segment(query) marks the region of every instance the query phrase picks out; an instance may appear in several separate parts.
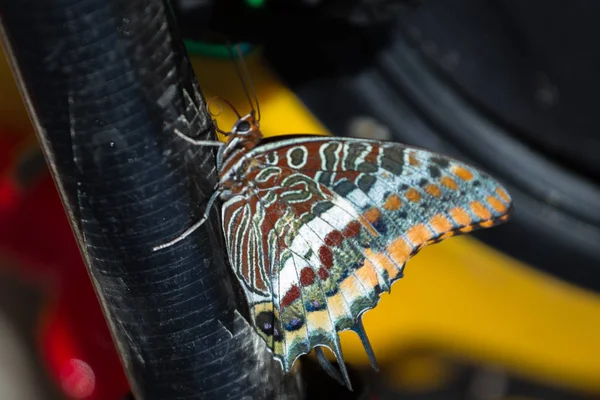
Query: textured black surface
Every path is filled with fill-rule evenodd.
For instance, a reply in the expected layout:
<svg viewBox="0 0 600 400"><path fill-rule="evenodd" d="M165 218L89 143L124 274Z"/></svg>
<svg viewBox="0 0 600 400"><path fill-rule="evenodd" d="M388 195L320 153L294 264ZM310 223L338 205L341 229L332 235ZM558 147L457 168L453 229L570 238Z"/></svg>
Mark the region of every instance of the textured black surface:
<svg viewBox="0 0 600 400"><path fill-rule="evenodd" d="M0 1L1 18L38 121L40 138L63 199L95 287L116 340L134 392L140 399L245 398L294 398L296 391L294 376L284 382L280 367L235 309L239 299L232 287L215 210L207 224L186 240L164 251L152 253L151 248L179 234L199 218L216 181L212 148L191 148L173 134L174 127L193 137L212 137L203 99L197 88L193 72L177 37L173 35L173 23L161 0L118 1L88 0Z"/></svg>

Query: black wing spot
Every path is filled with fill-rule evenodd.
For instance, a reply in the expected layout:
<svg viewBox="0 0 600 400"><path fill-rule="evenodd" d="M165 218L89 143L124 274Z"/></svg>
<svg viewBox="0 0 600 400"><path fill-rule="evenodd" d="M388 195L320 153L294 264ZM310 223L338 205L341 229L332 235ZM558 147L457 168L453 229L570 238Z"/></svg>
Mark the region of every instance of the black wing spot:
<svg viewBox="0 0 600 400"><path fill-rule="evenodd" d="M282 340L281 328L280 323L275 316L273 312L263 311L256 315L255 320L255 326L263 333L268 336L272 336L276 342L281 342Z"/></svg>
<svg viewBox="0 0 600 400"><path fill-rule="evenodd" d="M357 185L360 189L366 193L368 193L371 188L375 183L376 182L376 178L371 175L364 175L358 179Z"/></svg>
<svg viewBox="0 0 600 400"><path fill-rule="evenodd" d="M353 183L347 180L344 180L335 185L334 190L336 193L343 197L347 196L349 193L353 191L355 187Z"/></svg>
<svg viewBox="0 0 600 400"><path fill-rule="evenodd" d="M439 168L437 166L431 165L429 167L429 173L431 177L435 179L440 177L441 176L441 172Z"/></svg>
<svg viewBox="0 0 600 400"><path fill-rule="evenodd" d="M305 323L303 319L296 317L292 317L289 321L285 322L285 330L288 331L294 331L298 330L303 327Z"/></svg>
<svg viewBox="0 0 600 400"><path fill-rule="evenodd" d="M386 170L398 176L402 175L403 167L403 151L399 151L396 149L388 148L384 148L380 150L383 152L383 156L381 160L381 167Z"/></svg>
<svg viewBox="0 0 600 400"><path fill-rule="evenodd" d="M345 170L352 170L357 168L358 157L367 149L366 145L359 143L347 143L345 148L346 156L344 162L344 166L343 166ZM358 168L360 168L359 164Z"/></svg>
<svg viewBox="0 0 600 400"><path fill-rule="evenodd" d="M367 162L362 162L362 163L358 165L357 170L358 172L367 173L374 173L378 171L378 167L373 163Z"/></svg>
<svg viewBox="0 0 600 400"><path fill-rule="evenodd" d="M449 165L449 161L439 157L431 157L430 160L437 165L443 168L447 168Z"/></svg>
<svg viewBox="0 0 600 400"><path fill-rule="evenodd" d="M317 203L312 207L312 212L317 216L321 215L330 209L334 206L334 204L328 201L321 201Z"/></svg>
<svg viewBox="0 0 600 400"><path fill-rule="evenodd" d="M381 234L384 235L387 233L387 226L384 221L380 218L372 224L374 229Z"/></svg>
<svg viewBox="0 0 600 400"><path fill-rule="evenodd" d="M269 164L276 164L277 162L277 157L275 153L273 152L271 152L266 154L266 159Z"/></svg>
<svg viewBox="0 0 600 400"><path fill-rule="evenodd" d="M291 151L290 156L291 166L293 167L297 167L303 164L305 156L305 150L304 150L300 148L296 148Z"/></svg>
<svg viewBox="0 0 600 400"><path fill-rule="evenodd" d="M339 142L331 142L326 144L323 150L323 152L325 159L325 164L326 170L333 170L336 163L337 163L338 159L335 153L341 145Z"/></svg>
<svg viewBox="0 0 600 400"><path fill-rule="evenodd" d="M326 309L327 303L325 302L320 302L317 300L310 300L305 303L305 307L307 311L312 312Z"/></svg>
<svg viewBox="0 0 600 400"><path fill-rule="evenodd" d="M332 172L322 172L320 176L318 182L325 185L330 185L332 184L333 176L334 176Z"/></svg>

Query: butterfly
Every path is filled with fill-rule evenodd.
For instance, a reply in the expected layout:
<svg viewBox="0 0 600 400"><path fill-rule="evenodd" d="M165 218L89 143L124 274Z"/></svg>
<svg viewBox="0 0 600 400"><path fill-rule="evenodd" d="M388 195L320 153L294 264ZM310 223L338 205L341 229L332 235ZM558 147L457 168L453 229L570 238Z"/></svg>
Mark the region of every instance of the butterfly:
<svg viewBox="0 0 600 400"><path fill-rule="evenodd" d="M207 203L204 217L173 240L155 247L155 251L171 246L187 237L205 222L211 208L218 199L222 201L221 220L229 261L247 296L251 323L286 372L290 371L297 358L315 348L317 357L329 374L341 380L338 373L326 361L322 348L327 347L336 355L345 384L351 387L342 356L338 332L350 329L358 333L373 366L377 369L376 360L362 324L363 313L377 306L381 294L390 291L393 283L402 277L405 263L422 248L453 236L496 225L507 220L512 212L512 199L500 183L479 169L444 155L394 142L325 136L291 136L272 141L264 140L260 127L260 111L253 110L243 117L228 103L239 118L229 132L224 132L227 142L195 140L175 130L180 138L194 145L219 147L217 155L218 185Z"/></svg>

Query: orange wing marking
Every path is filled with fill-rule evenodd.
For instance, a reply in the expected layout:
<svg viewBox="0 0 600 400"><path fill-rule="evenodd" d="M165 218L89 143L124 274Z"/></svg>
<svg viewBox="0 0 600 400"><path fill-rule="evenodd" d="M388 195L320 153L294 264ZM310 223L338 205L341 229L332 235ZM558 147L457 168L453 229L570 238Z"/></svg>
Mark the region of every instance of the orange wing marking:
<svg viewBox="0 0 600 400"><path fill-rule="evenodd" d="M404 194L407 200L414 202L419 202L421 198L421 196L419 192L413 188L409 188Z"/></svg>
<svg viewBox="0 0 600 400"><path fill-rule="evenodd" d="M453 229L453 225L449 219L442 214L436 214L430 219L429 223L434 230L439 234L443 234Z"/></svg>
<svg viewBox="0 0 600 400"><path fill-rule="evenodd" d="M498 187L496 188L496 192L506 203L510 203L510 198L508 195L502 188Z"/></svg>
<svg viewBox="0 0 600 400"><path fill-rule="evenodd" d="M458 225L463 226L467 226L471 223L471 219L467 212L463 209L459 207L454 207L449 213L450 215Z"/></svg>
<svg viewBox="0 0 600 400"><path fill-rule="evenodd" d="M387 197L387 198L383 206L383 208L389 211L395 211L400 209L402 205L402 203L400 197L396 194L392 194Z"/></svg>
<svg viewBox="0 0 600 400"><path fill-rule="evenodd" d="M477 201L473 201L470 205L471 211L479 218L483 220L488 220L492 218L492 214L491 213L482 203Z"/></svg>
<svg viewBox="0 0 600 400"><path fill-rule="evenodd" d="M473 174L469 171L463 167L459 166L454 166L452 170L453 173L459 178L465 181L469 181L473 178Z"/></svg>
<svg viewBox="0 0 600 400"><path fill-rule="evenodd" d="M499 200L493 196L492 197L491 195L487 197L487 203L491 205L493 209L500 213L504 213L506 211L507 207Z"/></svg>
<svg viewBox="0 0 600 400"><path fill-rule="evenodd" d="M417 224L408 230L406 234L407 238L411 241L414 246L416 247L428 241L432 237L432 233L426 225L422 224Z"/></svg>
<svg viewBox="0 0 600 400"><path fill-rule="evenodd" d="M451 178L447 176L445 176L440 179L440 183L447 188L453 190L458 190L458 186L456 182Z"/></svg>
<svg viewBox="0 0 600 400"><path fill-rule="evenodd" d="M438 198L441 196L441 192L440 187L434 184L430 184L426 186L424 190L429 194L437 198Z"/></svg>

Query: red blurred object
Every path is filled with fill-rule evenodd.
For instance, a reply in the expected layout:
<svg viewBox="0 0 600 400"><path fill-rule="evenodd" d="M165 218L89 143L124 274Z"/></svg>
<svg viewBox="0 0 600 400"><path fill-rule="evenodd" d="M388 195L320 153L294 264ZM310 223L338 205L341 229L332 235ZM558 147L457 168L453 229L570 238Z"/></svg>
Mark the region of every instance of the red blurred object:
<svg viewBox="0 0 600 400"><path fill-rule="evenodd" d="M21 275L40 286L48 295L49 303L40 322L40 351L50 372L67 396L74 399L104 400L121 399L129 392L129 387L98 301L96 297L64 210L51 177L44 165L39 163L40 152L36 142L32 140L16 142L7 135L0 135L0 250L4 256L16 261Z"/></svg>

